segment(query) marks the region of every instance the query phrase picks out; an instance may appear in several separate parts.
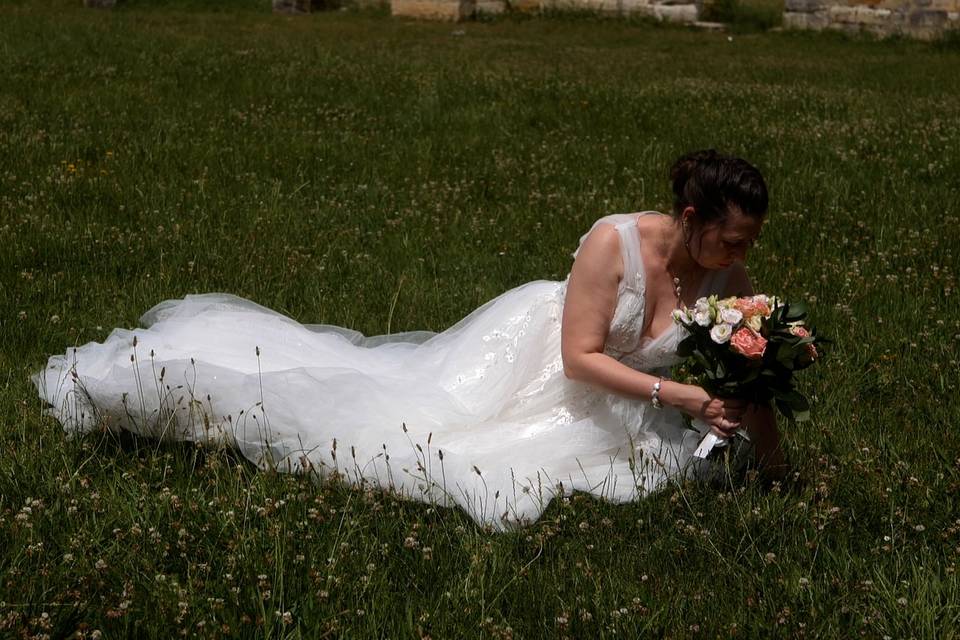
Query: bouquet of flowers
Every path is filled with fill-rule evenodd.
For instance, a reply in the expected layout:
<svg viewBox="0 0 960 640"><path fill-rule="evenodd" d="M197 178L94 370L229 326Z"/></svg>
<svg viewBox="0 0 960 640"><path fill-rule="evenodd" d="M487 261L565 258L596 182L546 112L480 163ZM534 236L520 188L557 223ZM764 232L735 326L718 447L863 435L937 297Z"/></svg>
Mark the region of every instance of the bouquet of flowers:
<svg viewBox="0 0 960 640"><path fill-rule="evenodd" d="M715 396L741 399L751 403L773 406L791 422L809 419L809 401L794 388L793 374L811 365L819 358L818 345L827 341L805 325L807 313L805 305L798 303L788 304L775 297L761 294L747 297L732 297L720 299L716 296L700 298L693 307L674 310L673 317L676 322L686 328L689 335L678 344L678 355L687 359L687 369L708 392ZM706 433L694 454L703 459L714 447L726 445L726 439L712 433L707 424L695 419L692 426L701 433ZM737 434L747 438L740 430Z"/></svg>

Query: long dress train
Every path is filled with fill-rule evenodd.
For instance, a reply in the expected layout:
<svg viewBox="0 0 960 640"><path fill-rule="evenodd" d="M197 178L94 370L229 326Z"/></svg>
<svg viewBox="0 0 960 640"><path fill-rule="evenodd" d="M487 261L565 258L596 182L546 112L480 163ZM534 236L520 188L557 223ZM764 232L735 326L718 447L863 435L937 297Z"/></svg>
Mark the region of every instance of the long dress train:
<svg viewBox="0 0 960 640"><path fill-rule="evenodd" d="M560 349L560 326L567 280L528 282L495 297L443 332L412 332L369 337L339 326L303 324L243 298L214 292L161 302L140 317L141 329L114 329L103 343L91 342L53 357L33 378L41 397L69 434L101 429L126 430L149 437L229 444L259 467L286 472L336 473L352 483L371 483L412 499L459 505L478 522L499 530L536 520L553 496L579 490L616 502L632 501L685 473L701 478L717 472L709 463L691 457L700 436L683 426L679 412L619 396L564 377ZM652 340L639 338L644 316L644 273L637 216L645 213L607 215L592 225L613 224L619 233L625 272L604 352L635 369L668 377L682 329L674 326ZM705 279L699 295L721 292L728 272L716 270Z"/></svg>

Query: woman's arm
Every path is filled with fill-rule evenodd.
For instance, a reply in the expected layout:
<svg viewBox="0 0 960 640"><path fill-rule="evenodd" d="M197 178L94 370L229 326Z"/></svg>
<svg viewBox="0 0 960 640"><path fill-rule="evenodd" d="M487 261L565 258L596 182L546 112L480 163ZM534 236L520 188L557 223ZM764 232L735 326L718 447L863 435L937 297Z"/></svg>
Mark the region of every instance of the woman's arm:
<svg viewBox="0 0 960 640"><path fill-rule="evenodd" d="M573 264L567 286L561 329L561 350L565 376L600 387L619 395L649 401L655 384L660 377L637 371L603 353L611 321L617 305L619 284L623 272L619 234L614 226L602 223L585 239ZM717 434L728 435L739 426L739 422L723 418L724 401L710 396L701 387L664 380L659 395L664 404L701 418L717 428Z"/></svg>

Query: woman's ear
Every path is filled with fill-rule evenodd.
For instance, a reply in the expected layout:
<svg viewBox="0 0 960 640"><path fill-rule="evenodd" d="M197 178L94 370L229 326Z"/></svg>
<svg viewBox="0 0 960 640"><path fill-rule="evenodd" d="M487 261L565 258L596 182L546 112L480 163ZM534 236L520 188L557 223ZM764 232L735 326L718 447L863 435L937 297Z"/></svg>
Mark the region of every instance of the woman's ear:
<svg viewBox="0 0 960 640"><path fill-rule="evenodd" d="M689 243L693 230L693 222L695 215L695 209L691 206L686 206L680 214L681 228L685 243Z"/></svg>

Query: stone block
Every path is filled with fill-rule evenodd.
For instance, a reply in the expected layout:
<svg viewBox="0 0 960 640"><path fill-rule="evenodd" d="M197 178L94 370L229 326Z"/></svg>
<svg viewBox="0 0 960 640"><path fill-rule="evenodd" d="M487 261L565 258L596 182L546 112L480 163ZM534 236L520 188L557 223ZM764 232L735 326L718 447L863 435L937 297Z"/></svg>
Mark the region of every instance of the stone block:
<svg viewBox="0 0 960 640"><path fill-rule="evenodd" d="M649 10L651 14L659 20L664 22L683 23L693 23L697 21L699 16L697 8L695 4L670 5L649 5Z"/></svg>
<svg viewBox="0 0 960 640"><path fill-rule="evenodd" d="M830 21L826 11L812 13L804 12L785 12L783 15L783 26L787 29L812 30L821 30L825 29L830 25Z"/></svg>
<svg viewBox="0 0 960 640"><path fill-rule="evenodd" d="M892 17L893 13L890 9L879 9L863 6L846 7L844 6L831 6L828 10L829 19L832 23L869 26L881 26L889 24L893 21Z"/></svg>
<svg viewBox="0 0 960 640"><path fill-rule="evenodd" d="M908 14L907 22L910 29L922 28L929 29L941 29L947 27L948 17L948 12L940 10L915 10Z"/></svg>
<svg viewBox="0 0 960 640"><path fill-rule="evenodd" d="M474 0L391 0L391 15L398 17L406 17L425 20L448 21L460 21L472 17L476 8Z"/></svg>
<svg viewBox="0 0 960 640"><path fill-rule="evenodd" d="M505 13L507 9L507 4L505 0L477 0L476 5L476 12L478 15L493 16Z"/></svg>
<svg viewBox="0 0 960 640"><path fill-rule="evenodd" d="M116 4L116 0L84 0L83 6L87 8L114 8Z"/></svg>
<svg viewBox="0 0 960 640"><path fill-rule="evenodd" d="M819 11L825 9L827 5L826 0L785 0L784 8L785 12L794 12L809 13Z"/></svg>
<svg viewBox="0 0 960 640"><path fill-rule="evenodd" d="M649 0L622 0L621 5L621 9L624 14L629 15L629 14L642 13L644 8L650 5Z"/></svg>
<svg viewBox="0 0 960 640"><path fill-rule="evenodd" d="M697 21L693 23L694 27L708 31L723 31L727 29L728 25L724 23L718 22L701 21Z"/></svg>

